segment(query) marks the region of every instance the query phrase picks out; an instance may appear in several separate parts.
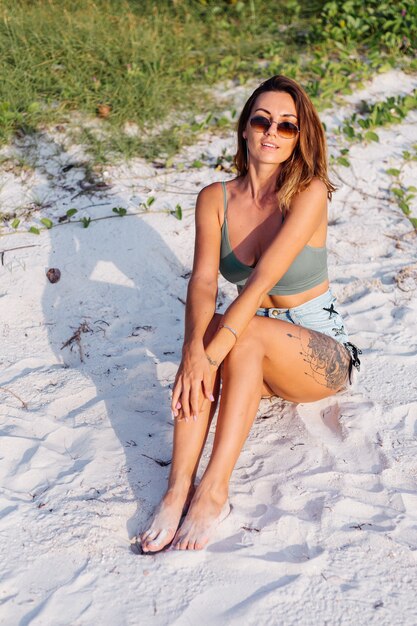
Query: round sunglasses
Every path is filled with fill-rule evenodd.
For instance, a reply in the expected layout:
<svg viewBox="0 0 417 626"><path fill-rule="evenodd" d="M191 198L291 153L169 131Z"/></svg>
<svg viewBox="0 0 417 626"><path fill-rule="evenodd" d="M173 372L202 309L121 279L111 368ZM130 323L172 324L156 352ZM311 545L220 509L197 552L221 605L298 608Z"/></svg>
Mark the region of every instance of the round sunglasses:
<svg viewBox="0 0 417 626"><path fill-rule="evenodd" d="M288 139L295 138L300 131L297 125L291 122L284 121L278 122L271 120L264 116L258 115L250 118L250 125L252 129L256 132L264 133L269 130L273 123L276 123L277 127L277 133L280 137Z"/></svg>

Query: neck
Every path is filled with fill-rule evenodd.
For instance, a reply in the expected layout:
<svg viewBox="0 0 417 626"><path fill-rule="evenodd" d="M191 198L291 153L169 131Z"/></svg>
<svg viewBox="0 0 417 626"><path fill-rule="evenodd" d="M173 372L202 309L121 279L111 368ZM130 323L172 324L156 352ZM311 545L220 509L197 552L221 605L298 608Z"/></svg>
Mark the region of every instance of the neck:
<svg viewBox="0 0 417 626"><path fill-rule="evenodd" d="M243 183L247 191L255 201L255 202L260 203L266 199L276 194L276 181L280 168L275 165L271 166L263 164L256 165L249 163L248 171L244 178Z"/></svg>

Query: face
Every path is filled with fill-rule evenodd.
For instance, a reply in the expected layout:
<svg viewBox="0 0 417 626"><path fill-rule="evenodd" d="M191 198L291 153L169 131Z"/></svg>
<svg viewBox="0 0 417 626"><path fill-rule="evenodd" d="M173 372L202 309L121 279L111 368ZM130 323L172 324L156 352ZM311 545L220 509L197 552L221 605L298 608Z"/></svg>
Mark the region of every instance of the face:
<svg viewBox="0 0 417 626"><path fill-rule="evenodd" d="M270 121L278 122L288 122L300 126L296 110L295 104L290 94L283 92L275 92L271 91L260 94L253 105L243 136L247 141L250 159L266 164L277 165L287 160L291 155L297 143L299 132L295 138L286 138L279 135L276 123L272 124L269 128L261 130L254 130L250 124L250 119L256 116L261 116L266 118Z"/></svg>

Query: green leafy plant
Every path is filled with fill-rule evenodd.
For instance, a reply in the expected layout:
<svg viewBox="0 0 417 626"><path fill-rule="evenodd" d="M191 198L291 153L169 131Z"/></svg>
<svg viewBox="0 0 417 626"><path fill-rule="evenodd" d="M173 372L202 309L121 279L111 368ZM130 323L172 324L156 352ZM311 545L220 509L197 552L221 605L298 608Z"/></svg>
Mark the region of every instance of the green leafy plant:
<svg viewBox="0 0 417 626"><path fill-rule="evenodd" d="M352 43L371 46L378 45L389 51L401 51L412 54L413 41L415 45L417 34L417 4L412 0L403 0L399 2L391 2L383 0L369 0L365 3L361 0L333 0L325 3L322 10L320 20L318 20L313 29L314 36L319 39L328 36L333 41L346 46Z"/></svg>
<svg viewBox="0 0 417 626"><path fill-rule="evenodd" d="M401 183L402 166L399 168L390 168L385 171L393 178L393 182L390 188L391 192L395 198L397 205L408 218L415 229L417 225L417 218L410 217L412 210L410 204L412 200L416 197L417 191L417 187L413 185L406 186ZM413 153L408 150L403 151L402 155L404 164L405 163L412 160L417 162L417 144L413 145L414 153Z"/></svg>
<svg viewBox="0 0 417 626"><path fill-rule="evenodd" d="M139 206L141 208L146 211L150 210L149 209L155 201L155 197L151 196L149 196L146 200L145 202L141 202Z"/></svg>
<svg viewBox="0 0 417 626"><path fill-rule="evenodd" d="M115 207L111 210L115 213L121 217L125 216L127 212L127 211L125 208L121 207Z"/></svg>
<svg viewBox="0 0 417 626"><path fill-rule="evenodd" d="M46 3L5 0L0 6L0 56L4 60L0 85L0 140L7 141L13 132L30 133L41 123L65 122L68 112L75 109L94 117L109 102L108 114L102 115L98 132L83 123L79 140L89 147L94 161L101 164L118 155L168 159L182 147L195 141L197 135L208 128L216 132L232 127L232 119L224 114L211 88L223 81L233 81L233 85L243 85L250 79L262 80L275 73L285 74L301 82L319 109L334 104L339 94L347 93L375 72L395 66L411 71L417 70L416 46L417 6L414 0L394 2L371 0L312 0L308 3L297 0L279 0L278 4L263 0L218 0L214 3L206 0L115 1L91 0L73 3L69 10L64 0L50 0ZM124 130L126 123L135 124L139 132L133 137Z"/></svg>
<svg viewBox="0 0 417 626"><path fill-rule="evenodd" d="M376 102L372 104L362 101L359 111L352 114L350 118L346 119L339 130L350 142L355 141L357 142L363 139L370 141L379 141L379 137L374 129L392 124L397 123L404 119L409 112L417 108L417 89L405 96L389 97L385 100Z"/></svg>
<svg viewBox="0 0 417 626"><path fill-rule="evenodd" d="M180 204L175 205L175 209L170 211L170 214L177 218L179 220L183 219L182 218L182 208Z"/></svg>

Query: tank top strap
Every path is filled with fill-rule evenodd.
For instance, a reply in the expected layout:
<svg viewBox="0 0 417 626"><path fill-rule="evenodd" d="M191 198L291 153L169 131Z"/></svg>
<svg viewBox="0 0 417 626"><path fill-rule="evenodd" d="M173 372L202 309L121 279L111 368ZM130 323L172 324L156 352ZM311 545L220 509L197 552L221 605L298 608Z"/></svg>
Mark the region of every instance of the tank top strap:
<svg viewBox="0 0 417 626"><path fill-rule="evenodd" d="M222 180L221 185L222 183L223 193L224 212L224 222L226 221L227 211L227 206L228 202L227 201L227 197L226 182Z"/></svg>

